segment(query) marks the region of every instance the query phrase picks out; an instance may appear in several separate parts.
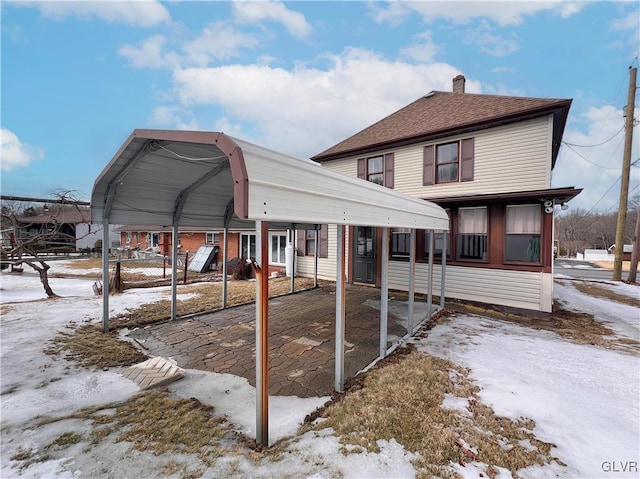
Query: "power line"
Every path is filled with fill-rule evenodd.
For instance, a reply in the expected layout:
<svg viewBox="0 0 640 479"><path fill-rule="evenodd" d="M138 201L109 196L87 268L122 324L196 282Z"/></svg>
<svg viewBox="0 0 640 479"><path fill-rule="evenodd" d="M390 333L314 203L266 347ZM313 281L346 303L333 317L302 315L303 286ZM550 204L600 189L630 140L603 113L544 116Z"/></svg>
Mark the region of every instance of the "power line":
<svg viewBox="0 0 640 479"><path fill-rule="evenodd" d="M620 168L618 167L606 167L593 162L577 151L571 146L565 142L561 142L564 144L572 151L577 155L586 161L595 166L604 169L614 170L618 170Z"/></svg>
<svg viewBox="0 0 640 479"><path fill-rule="evenodd" d="M588 147L595 147L603 145L609 142L610 141L623 131L624 131L624 124L615 134L608 139L600 143L595 144L591 145L584 145L574 144L565 141L561 142L568 146L583 147L587 148Z"/></svg>

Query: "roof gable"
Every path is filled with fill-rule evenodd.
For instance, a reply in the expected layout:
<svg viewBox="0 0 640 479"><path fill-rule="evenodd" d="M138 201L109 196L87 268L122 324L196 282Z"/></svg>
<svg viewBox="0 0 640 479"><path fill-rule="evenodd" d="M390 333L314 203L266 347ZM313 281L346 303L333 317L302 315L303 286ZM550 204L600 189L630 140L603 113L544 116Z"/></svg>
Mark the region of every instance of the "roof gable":
<svg viewBox="0 0 640 479"><path fill-rule="evenodd" d="M436 91L422 97L392 114L328 149L311 158L316 161L330 160L381 149L467 132L531 118L547 114L554 113L554 162L558 150L571 101L570 99L548 99L446 92Z"/></svg>

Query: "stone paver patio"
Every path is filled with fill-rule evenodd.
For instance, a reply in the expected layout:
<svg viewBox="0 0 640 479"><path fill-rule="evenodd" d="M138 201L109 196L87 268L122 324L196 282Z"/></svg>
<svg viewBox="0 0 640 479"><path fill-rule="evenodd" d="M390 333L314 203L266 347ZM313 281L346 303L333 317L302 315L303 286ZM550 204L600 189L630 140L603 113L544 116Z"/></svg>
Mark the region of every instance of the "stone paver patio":
<svg viewBox="0 0 640 479"><path fill-rule="evenodd" d="M316 289L270 299L269 304L269 394L274 395L292 395L302 397L326 396L332 394L334 382L335 287L324 286ZM245 377L255 387L255 304L248 304L192 317L149 326L130 332L129 336L135 339L146 348L152 356L172 357L181 368L227 373ZM346 293L345 373L348 379L372 362L379 355L379 335L380 313L376 306L379 305L380 290L362 286L347 286ZM406 334L405 319L390 312L388 322L389 345ZM398 311L397 306L389 311Z"/></svg>

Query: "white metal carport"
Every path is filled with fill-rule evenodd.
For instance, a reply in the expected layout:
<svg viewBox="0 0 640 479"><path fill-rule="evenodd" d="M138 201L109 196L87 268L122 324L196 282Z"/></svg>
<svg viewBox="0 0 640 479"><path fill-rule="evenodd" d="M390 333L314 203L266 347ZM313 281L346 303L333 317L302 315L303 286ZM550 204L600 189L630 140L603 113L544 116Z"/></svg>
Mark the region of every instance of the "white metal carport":
<svg viewBox="0 0 640 479"><path fill-rule="evenodd" d="M380 344L382 357L387 354L386 331L388 291L386 278L389 228L411 228L413 238L417 229L436 231L448 232L449 222L446 212L438 206L359 179L345 176L322 167L313 161L297 159L221 133L165 130L135 130L95 181L91 199L92 222L102 222L105 233L109 224L171 225L173 229L173 258L177 253L178 226L204 226L224 229L226 238L228 229L255 225L257 257L256 314L256 442L268 446L268 251L267 244L269 225L306 225L337 224L336 326L335 389L341 391L344 385L345 276L345 226L370 226L383 228L383 243ZM109 311L108 276L108 237L103 240L103 328L108 331ZM171 318L176 316L177 267L173 260ZM412 306L414 276L409 278L409 335L413 331ZM415 244L414 240L411 258L413 263Z"/></svg>

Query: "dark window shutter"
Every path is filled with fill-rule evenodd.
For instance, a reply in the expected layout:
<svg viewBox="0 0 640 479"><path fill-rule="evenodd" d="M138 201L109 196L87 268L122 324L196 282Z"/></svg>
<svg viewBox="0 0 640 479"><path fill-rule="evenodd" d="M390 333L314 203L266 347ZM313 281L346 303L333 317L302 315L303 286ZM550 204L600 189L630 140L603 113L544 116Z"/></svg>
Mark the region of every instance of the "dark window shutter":
<svg viewBox="0 0 640 479"><path fill-rule="evenodd" d="M366 180L366 158L362 158L357 160L357 177Z"/></svg>
<svg viewBox="0 0 640 479"><path fill-rule="evenodd" d="M384 186L393 190L394 186L394 153L388 153L384 155Z"/></svg>
<svg viewBox="0 0 640 479"><path fill-rule="evenodd" d="M429 145L424 147L423 156L423 185L431 185L435 183L435 145Z"/></svg>
<svg viewBox="0 0 640 479"><path fill-rule="evenodd" d="M468 138L461 141L461 176L460 174L461 181L473 181L474 177L474 138Z"/></svg>
<svg viewBox="0 0 640 479"><path fill-rule="evenodd" d="M319 233L319 258L328 258L328 225L322 224Z"/></svg>
<svg viewBox="0 0 640 479"><path fill-rule="evenodd" d="M306 247L306 230L297 230L297 256L305 256L306 254L305 245Z"/></svg>

